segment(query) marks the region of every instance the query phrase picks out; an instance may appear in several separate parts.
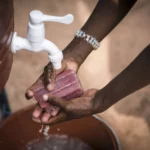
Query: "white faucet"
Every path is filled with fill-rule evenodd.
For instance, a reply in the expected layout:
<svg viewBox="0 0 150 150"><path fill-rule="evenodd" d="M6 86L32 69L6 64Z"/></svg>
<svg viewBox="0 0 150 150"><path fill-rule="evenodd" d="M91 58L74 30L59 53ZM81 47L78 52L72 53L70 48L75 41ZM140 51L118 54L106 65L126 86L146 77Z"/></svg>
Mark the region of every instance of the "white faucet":
<svg viewBox="0 0 150 150"><path fill-rule="evenodd" d="M58 47L53 43L45 38L45 30L44 21L50 21L62 23L66 24L70 24L72 23L74 19L73 15L69 14L62 17L51 16L43 14L41 11L35 10L30 12L30 16L29 21L27 33L27 38L18 37L16 32L13 33L13 35L11 47L11 51L12 53L16 53L16 51L23 49L28 50L34 52L39 52L44 50L48 52L48 56L50 61L52 62L54 69L60 69L62 64L61 63L63 56L62 51L58 49Z"/></svg>

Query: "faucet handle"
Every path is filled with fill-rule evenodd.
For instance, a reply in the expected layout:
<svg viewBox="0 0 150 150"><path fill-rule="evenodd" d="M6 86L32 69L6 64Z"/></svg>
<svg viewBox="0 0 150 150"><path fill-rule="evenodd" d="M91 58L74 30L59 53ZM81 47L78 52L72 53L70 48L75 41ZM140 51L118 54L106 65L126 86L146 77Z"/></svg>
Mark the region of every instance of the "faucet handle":
<svg viewBox="0 0 150 150"><path fill-rule="evenodd" d="M57 22L67 24L71 24L73 22L74 18L72 14L68 14L64 16L52 16L44 14L40 11L38 10L33 10L35 11L31 11L30 16L30 22L33 24L40 24L44 22L44 21Z"/></svg>
<svg viewBox="0 0 150 150"><path fill-rule="evenodd" d="M72 14L67 14L67 15L60 17L56 16L58 17L55 16L43 15L43 21L49 21L62 23L67 24L71 24L73 22L74 18Z"/></svg>

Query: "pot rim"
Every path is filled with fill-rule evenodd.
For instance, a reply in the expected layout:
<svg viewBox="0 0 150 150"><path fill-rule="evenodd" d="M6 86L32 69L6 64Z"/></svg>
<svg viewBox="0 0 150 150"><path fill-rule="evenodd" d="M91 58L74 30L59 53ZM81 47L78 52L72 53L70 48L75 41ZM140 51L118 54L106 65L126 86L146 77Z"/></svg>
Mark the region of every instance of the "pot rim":
<svg viewBox="0 0 150 150"><path fill-rule="evenodd" d="M110 130L116 141L117 146L118 150L119 150L123 149L121 147L120 141L116 133L112 127L103 119L101 118L97 115L93 115L91 116L100 121L105 125L106 125L106 128L107 126L109 130Z"/></svg>

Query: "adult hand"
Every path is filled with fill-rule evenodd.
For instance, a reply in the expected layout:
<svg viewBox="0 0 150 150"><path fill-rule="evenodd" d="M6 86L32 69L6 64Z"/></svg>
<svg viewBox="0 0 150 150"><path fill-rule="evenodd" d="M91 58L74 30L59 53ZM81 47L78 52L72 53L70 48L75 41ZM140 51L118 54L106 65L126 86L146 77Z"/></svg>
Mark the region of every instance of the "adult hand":
<svg viewBox="0 0 150 150"><path fill-rule="evenodd" d="M37 106L40 112L39 117L34 117L33 115L33 121L37 122L38 123L48 124L51 125L65 121L73 119L81 118L82 117L91 115L99 112L104 109L100 109L100 103L98 103L95 99L96 93L99 91L96 89L90 89L86 91L81 97L73 99L69 101L66 101L60 98L54 97L50 95L46 94L43 95L43 101L45 101L55 106L60 108L60 109L59 113L55 116L50 118L46 121L43 122L43 117L47 117L47 113L43 111L45 110L43 109L38 106Z"/></svg>

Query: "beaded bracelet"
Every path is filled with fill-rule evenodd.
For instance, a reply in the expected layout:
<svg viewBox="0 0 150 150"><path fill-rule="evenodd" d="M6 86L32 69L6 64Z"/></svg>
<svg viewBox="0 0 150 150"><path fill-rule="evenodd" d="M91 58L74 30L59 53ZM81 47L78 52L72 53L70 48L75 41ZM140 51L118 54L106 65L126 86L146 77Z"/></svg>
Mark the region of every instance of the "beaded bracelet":
<svg viewBox="0 0 150 150"><path fill-rule="evenodd" d="M99 48L100 44L99 43L94 37L87 34L83 31L82 30L78 30L75 34L76 37L81 38L82 38L94 48L95 50Z"/></svg>

